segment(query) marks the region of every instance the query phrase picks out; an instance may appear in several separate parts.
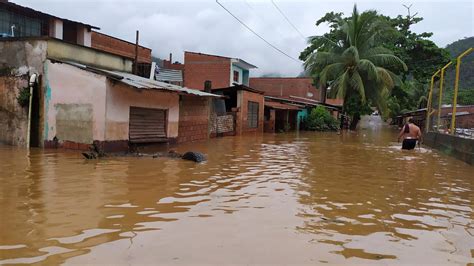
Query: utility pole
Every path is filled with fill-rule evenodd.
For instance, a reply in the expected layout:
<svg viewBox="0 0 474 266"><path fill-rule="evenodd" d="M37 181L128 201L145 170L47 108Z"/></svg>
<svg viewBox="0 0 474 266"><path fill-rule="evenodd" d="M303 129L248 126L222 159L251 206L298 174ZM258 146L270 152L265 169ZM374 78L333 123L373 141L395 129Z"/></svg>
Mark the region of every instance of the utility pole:
<svg viewBox="0 0 474 266"><path fill-rule="evenodd" d="M138 56L139 40L139 32L137 29L136 33L136 37L135 52L135 56L133 68L133 74L137 75L138 73Z"/></svg>

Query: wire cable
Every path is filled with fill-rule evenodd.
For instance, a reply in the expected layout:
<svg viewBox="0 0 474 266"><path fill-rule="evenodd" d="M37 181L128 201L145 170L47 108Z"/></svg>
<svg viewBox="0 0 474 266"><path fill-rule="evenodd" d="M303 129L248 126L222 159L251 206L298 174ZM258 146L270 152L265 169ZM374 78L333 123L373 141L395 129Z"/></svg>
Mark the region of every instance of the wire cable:
<svg viewBox="0 0 474 266"><path fill-rule="evenodd" d="M246 24L231 12L217 0L216 1L217 5L218 4L227 12L233 17L241 24L251 32L263 41L268 45L282 54L291 59L299 63L301 63L301 61L289 55L265 39L260 35L252 29Z"/></svg>
<svg viewBox="0 0 474 266"><path fill-rule="evenodd" d="M273 0L271 0L271 1L274 6L279 12L286 20L294 29L306 42L306 40L307 39L297 28L289 19L283 12L276 4Z"/></svg>

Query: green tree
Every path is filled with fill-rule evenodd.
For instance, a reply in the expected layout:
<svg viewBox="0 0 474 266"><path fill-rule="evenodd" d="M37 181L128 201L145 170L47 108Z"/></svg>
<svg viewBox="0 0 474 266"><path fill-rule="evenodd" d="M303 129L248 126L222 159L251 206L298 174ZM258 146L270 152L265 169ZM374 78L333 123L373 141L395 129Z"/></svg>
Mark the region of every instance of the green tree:
<svg viewBox="0 0 474 266"><path fill-rule="evenodd" d="M395 30L392 34L385 36L384 46L392 51L409 66L408 72L403 73L402 77L403 83L396 86L392 89L388 102L389 112L389 116L393 118L405 112L426 107L428 90L431 75L451 60L450 59L447 50L439 47L429 39L433 34L429 32L416 33L411 30L412 26L422 21L423 18L415 16L418 14L411 15L410 11L410 7L407 7L409 13L405 16L399 15L395 18L386 17L387 20Z"/></svg>
<svg viewBox="0 0 474 266"><path fill-rule="evenodd" d="M339 129L339 124L337 120L332 116L331 115L327 109L321 106L316 106L318 107L313 108L308 116L307 120L306 121L306 125L307 129L311 130L320 131L334 131Z"/></svg>
<svg viewBox="0 0 474 266"><path fill-rule="evenodd" d="M324 88L330 87L329 92L330 96L344 99L344 105L343 110L352 116L351 129L355 129L360 118L369 105L375 105L382 114L386 114L387 107L386 100L391 89L400 81L398 74L407 70L405 63L390 50L381 46L381 40L386 39L384 35L392 30L389 23L375 11L367 11L360 14L355 4L351 17L343 18L341 13L329 13L318 21L317 25L323 22L328 22L331 28L330 32L322 36L315 36L310 38L310 46L304 50L300 56L305 62L305 68L314 76L316 83Z"/></svg>

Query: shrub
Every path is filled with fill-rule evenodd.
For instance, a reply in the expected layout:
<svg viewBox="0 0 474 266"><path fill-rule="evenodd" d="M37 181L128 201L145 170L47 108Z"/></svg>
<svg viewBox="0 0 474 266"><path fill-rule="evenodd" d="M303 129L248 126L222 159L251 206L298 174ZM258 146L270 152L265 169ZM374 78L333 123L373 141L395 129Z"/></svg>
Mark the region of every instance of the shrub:
<svg viewBox="0 0 474 266"><path fill-rule="evenodd" d="M25 87L21 89L19 94L17 98L17 101L21 107L26 107L29 105L30 91L29 87Z"/></svg>
<svg viewBox="0 0 474 266"><path fill-rule="evenodd" d="M331 116L331 115L327 109L321 106L312 109L306 121L306 126L308 130L321 131L335 131L339 129L339 124L338 120Z"/></svg>

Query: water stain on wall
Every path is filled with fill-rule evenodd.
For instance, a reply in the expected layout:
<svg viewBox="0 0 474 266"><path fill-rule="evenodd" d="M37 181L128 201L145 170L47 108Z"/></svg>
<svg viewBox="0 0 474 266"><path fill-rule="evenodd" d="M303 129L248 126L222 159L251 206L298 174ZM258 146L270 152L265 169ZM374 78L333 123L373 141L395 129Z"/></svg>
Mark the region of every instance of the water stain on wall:
<svg viewBox="0 0 474 266"><path fill-rule="evenodd" d="M66 140L75 142L80 143L93 143L93 111L92 104L54 104L57 111L56 120L56 137L60 140Z"/></svg>

